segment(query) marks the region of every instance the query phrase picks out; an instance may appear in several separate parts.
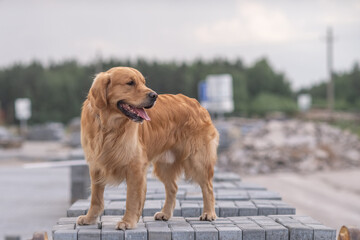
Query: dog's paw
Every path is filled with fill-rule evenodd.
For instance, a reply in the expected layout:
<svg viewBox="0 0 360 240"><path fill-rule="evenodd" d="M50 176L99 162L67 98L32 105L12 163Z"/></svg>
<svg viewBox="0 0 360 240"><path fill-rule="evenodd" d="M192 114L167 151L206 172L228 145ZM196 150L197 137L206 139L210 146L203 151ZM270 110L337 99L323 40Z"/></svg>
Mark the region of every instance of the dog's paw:
<svg viewBox="0 0 360 240"><path fill-rule="evenodd" d="M154 218L156 220L162 220L166 221L170 219L171 218L171 214L167 214L161 211L162 212L159 212L155 213Z"/></svg>
<svg viewBox="0 0 360 240"><path fill-rule="evenodd" d="M82 215L78 217L77 222L78 225L91 225L96 223L97 219L97 218L88 217L87 215Z"/></svg>
<svg viewBox="0 0 360 240"><path fill-rule="evenodd" d="M136 228L136 223L132 223L127 221L121 220L123 221L119 221L116 226L116 229L120 230L124 230L129 229Z"/></svg>
<svg viewBox="0 0 360 240"><path fill-rule="evenodd" d="M205 212L200 216L200 220L203 221L214 221L217 217L215 212L213 213L209 213Z"/></svg>

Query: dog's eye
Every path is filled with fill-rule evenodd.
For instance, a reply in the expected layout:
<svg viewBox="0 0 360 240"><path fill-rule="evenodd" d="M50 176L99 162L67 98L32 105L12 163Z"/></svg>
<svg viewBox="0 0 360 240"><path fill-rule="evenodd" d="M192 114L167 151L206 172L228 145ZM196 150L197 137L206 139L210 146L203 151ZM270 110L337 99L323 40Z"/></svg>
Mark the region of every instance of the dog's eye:
<svg viewBox="0 0 360 240"><path fill-rule="evenodd" d="M130 86L136 85L134 84L136 83L132 80L126 83L126 84Z"/></svg>

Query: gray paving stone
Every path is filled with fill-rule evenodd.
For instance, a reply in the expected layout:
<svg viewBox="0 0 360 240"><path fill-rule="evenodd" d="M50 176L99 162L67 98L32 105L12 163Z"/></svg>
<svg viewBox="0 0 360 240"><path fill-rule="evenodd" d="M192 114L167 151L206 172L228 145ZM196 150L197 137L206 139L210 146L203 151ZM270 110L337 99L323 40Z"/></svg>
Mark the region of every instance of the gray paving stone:
<svg viewBox="0 0 360 240"><path fill-rule="evenodd" d="M123 230L120 230L102 229L101 234L101 240L124 240L125 236L125 234Z"/></svg>
<svg viewBox="0 0 360 240"><path fill-rule="evenodd" d="M289 240L312 240L313 238L313 233L314 233L313 229L300 223L286 223L283 225L289 229Z"/></svg>
<svg viewBox="0 0 360 240"><path fill-rule="evenodd" d="M288 229L278 224L276 225L262 225L262 227L265 231L265 239L268 240L288 240L289 238L289 233Z"/></svg>
<svg viewBox="0 0 360 240"><path fill-rule="evenodd" d="M168 225L167 221L155 221L153 222L146 222L145 225L147 228L156 227L166 227L167 229Z"/></svg>
<svg viewBox="0 0 360 240"><path fill-rule="evenodd" d="M54 232L53 236L53 240L77 240L78 234L78 230L58 230Z"/></svg>
<svg viewBox="0 0 360 240"><path fill-rule="evenodd" d="M78 232L78 240L100 240L101 236L101 230L99 229L80 229Z"/></svg>
<svg viewBox="0 0 360 240"><path fill-rule="evenodd" d="M279 215L283 215L296 214L296 210L295 208L290 206L285 206L285 205L283 206L276 206L277 210L276 214Z"/></svg>
<svg viewBox="0 0 360 240"><path fill-rule="evenodd" d="M321 225L322 224L318 221L309 216L290 216L290 218L291 218L305 224L317 224Z"/></svg>
<svg viewBox="0 0 360 240"><path fill-rule="evenodd" d="M281 200L281 198L279 194L275 192L267 191L250 190L248 192L250 199L259 199L276 200Z"/></svg>
<svg viewBox="0 0 360 240"><path fill-rule="evenodd" d="M214 181L241 181L241 178L237 174L230 172L215 172L214 177Z"/></svg>
<svg viewBox="0 0 360 240"><path fill-rule="evenodd" d="M115 230L117 225L117 222L115 221L110 222L106 221L104 221L103 220L101 229L104 230L104 229L109 230Z"/></svg>
<svg viewBox="0 0 360 240"><path fill-rule="evenodd" d="M218 226L216 227L219 233L219 240L242 240L242 232L240 228L236 226Z"/></svg>
<svg viewBox="0 0 360 240"><path fill-rule="evenodd" d="M80 225L76 224L76 229L80 229L78 230L83 229L101 229L101 222L97 222L96 224L86 225Z"/></svg>
<svg viewBox="0 0 360 240"><path fill-rule="evenodd" d="M189 225L188 227L178 226L179 227L171 226L170 228L171 230L172 240L194 240L195 238L195 233L193 228Z"/></svg>
<svg viewBox="0 0 360 240"><path fill-rule="evenodd" d="M64 218L60 218L57 222L57 224L75 224L77 220L78 217L62 217Z"/></svg>
<svg viewBox="0 0 360 240"><path fill-rule="evenodd" d="M314 230L314 240L335 240L336 238L336 230L325 226L324 225L312 224L308 224L306 225Z"/></svg>
<svg viewBox="0 0 360 240"><path fill-rule="evenodd" d="M123 215L125 213L125 209L126 203L125 201L112 201L105 207L104 212L104 214L107 215Z"/></svg>
<svg viewBox="0 0 360 240"><path fill-rule="evenodd" d="M201 209L198 203L192 203L186 202L181 204L182 212L182 216L186 217L199 216L200 216L201 212Z"/></svg>
<svg viewBox="0 0 360 240"><path fill-rule="evenodd" d="M81 215L85 215L87 213L88 207L85 207L81 206L79 207L72 207L67 210L67 216L70 217L77 217Z"/></svg>
<svg viewBox="0 0 360 240"><path fill-rule="evenodd" d="M205 239L237 239L250 240L296 239L300 240L313 239L336 239L336 231L325 226L308 216L295 216L295 208L282 201L280 195L255 184L241 182L238 175L226 172L220 172L216 171L214 179L215 210L218 217L216 221L199 221L203 206L201 187L182 180L178 182L178 192L173 217L168 221L158 221L153 218L154 214L162 209L165 201L165 192L163 184L149 174L148 178L146 199L142 218L140 218L137 228L124 231L115 230L117 223L125 212L126 184L122 184L118 187L107 187L104 194L105 202L104 215L100 217L99 225L81 226L75 226L77 216L86 214L90 204L90 198L77 201L70 207L67 213L68 218L61 218L51 231L56 239L99 239L110 240L137 239L141 240L150 239L188 239L192 240ZM85 234L90 234L88 238Z"/></svg>
<svg viewBox="0 0 360 240"><path fill-rule="evenodd" d="M219 215L220 217L224 217L237 216L238 214L238 207L236 206L234 202L230 201L217 201L217 205L219 206L220 210Z"/></svg>
<svg viewBox="0 0 360 240"><path fill-rule="evenodd" d="M265 230L259 226L255 224L256 225L248 224L238 224L238 225L242 231L243 235L243 240L265 240Z"/></svg>
<svg viewBox="0 0 360 240"><path fill-rule="evenodd" d="M257 185L257 184L245 182L237 181L238 182L234 182L238 187L239 189L252 190L266 190L266 188L262 186Z"/></svg>
<svg viewBox="0 0 360 240"><path fill-rule="evenodd" d="M147 229L145 228L137 228L135 229L129 229L125 230L125 240L147 240Z"/></svg>
<svg viewBox="0 0 360 240"><path fill-rule="evenodd" d="M146 200L144 205L143 212L142 211L143 216L154 216L157 211L158 213L161 209L161 201L159 200Z"/></svg>
<svg viewBox="0 0 360 240"><path fill-rule="evenodd" d="M218 240L218 230L216 228L212 227L202 227L198 228L194 227L195 233L195 239L198 240Z"/></svg>
<svg viewBox="0 0 360 240"><path fill-rule="evenodd" d="M277 208L274 206L270 204L257 204L255 203L256 206L258 210L258 215L262 215L264 216L277 214Z"/></svg>
<svg viewBox="0 0 360 240"><path fill-rule="evenodd" d="M237 217L230 217L226 218L228 219L235 223L253 224L254 222L247 217L239 216L235 216Z"/></svg>
<svg viewBox="0 0 360 240"><path fill-rule="evenodd" d="M75 223L70 223L72 224L59 224L52 227L52 235L55 231L60 230L74 230L75 228Z"/></svg>
<svg viewBox="0 0 360 240"><path fill-rule="evenodd" d="M166 227L149 227L148 230L148 240L171 240L171 236L172 237L170 229L169 229L166 224Z"/></svg>
<svg viewBox="0 0 360 240"><path fill-rule="evenodd" d="M121 221L123 216L121 215L103 215L102 217L101 215L101 220L102 222L106 221L115 222Z"/></svg>
<svg viewBox="0 0 360 240"><path fill-rule="evenodd" d="M258 210L254 204L250 201L235 201L235 204L238 208L238 216L254 216L258 215Z"/></svg>

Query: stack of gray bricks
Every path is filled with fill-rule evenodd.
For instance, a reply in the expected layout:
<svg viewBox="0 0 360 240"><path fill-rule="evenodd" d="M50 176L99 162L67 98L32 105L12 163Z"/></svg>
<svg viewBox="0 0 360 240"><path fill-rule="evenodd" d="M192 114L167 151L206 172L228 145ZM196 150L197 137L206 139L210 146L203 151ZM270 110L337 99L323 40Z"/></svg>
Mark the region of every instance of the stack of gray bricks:
<svg viewBox="0 0 360 240"><path fill-rule="evenodd" d="M90 205L90 198L76 201L67 211L67 217L60 219L52 230L53 240L113 240L117 239L132 240L163 240L179 239L200 240L229 240L233 239L248 240L269 240L276 239L305 240L336 239L336 231L322 224L308 216L295 216L295 208L282 201L280 195L260 186L242 182L238 175L233 173L216 171L213 184L216 201L215 208L218 218L213 222L199 220L203 205L201 191L199 187L183 180L178 183L179 188L173 217L168 221L155 221L152 215L161 210L164 203L165 195L164 185L148 174L147 195L142 215L136 228L127 230L116 230L116 223L120 221L125 212L126 190L126 184L122 184L118 187L110 187L105 190L105 208L103 214L95 225L80 226L76 224L77 216L86 214Z"/></svg>

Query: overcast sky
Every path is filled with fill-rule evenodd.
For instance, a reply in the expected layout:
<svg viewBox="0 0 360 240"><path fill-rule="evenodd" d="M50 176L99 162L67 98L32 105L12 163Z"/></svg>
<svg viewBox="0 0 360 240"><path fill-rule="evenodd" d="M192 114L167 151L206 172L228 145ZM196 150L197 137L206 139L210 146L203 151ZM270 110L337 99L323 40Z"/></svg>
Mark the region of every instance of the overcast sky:
<svg viewBox="0 0 360 240"><path fill-rule="evenodd" d="M270 0L245 0L241 1L229 0L220 1L200 0L122 1L118 0L98 1L44 0L32 1L0 0L0 68L5 67L17 62L28 62L35 59L45 62L74 58L84 63L94 60L99 52L104 59L112 57L124 59L141 57L159 60L191 61L197 58L210 59L217 57L225 57L229 59L241 58L247 66L265 55L276 70L285 73L294 88L311 85L327 78L325 33L327 27L332 26L335 35L334 54L334 71L348 71L356 61L360 62L360 0L304 0L300 1Z"/></svg>

